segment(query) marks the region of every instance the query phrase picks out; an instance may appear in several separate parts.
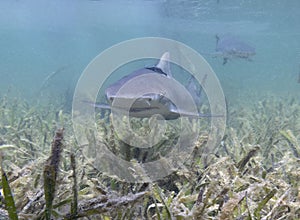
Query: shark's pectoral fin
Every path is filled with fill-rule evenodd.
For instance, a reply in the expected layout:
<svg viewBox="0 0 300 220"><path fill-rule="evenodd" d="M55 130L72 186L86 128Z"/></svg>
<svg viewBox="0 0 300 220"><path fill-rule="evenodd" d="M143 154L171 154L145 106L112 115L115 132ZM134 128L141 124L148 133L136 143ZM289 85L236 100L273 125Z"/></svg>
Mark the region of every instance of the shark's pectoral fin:
<svg viewBox="0 0 300 220"><path fill-rule="evenodd" d="M175 113L179 115L178 117L183 117L198 118L204 118L219 117L224 117L224 115L220 115L204 114L196 112L193 112L181 111L177 109L175 112L174 110L171 112Z"/></svg>
<svg viewBox="0 0 300 220"><path fill-rule="evenodd" d="M203 114L199 113L198 116L199 117L209 118L212 117L224 117L224 115L217 115L207 114Z"/></svg>
<svg viewBox="0 0 300 220"><path fill-rule="evenodd" d="M111 110L111 106L110 106L106 104L96 103L89 101L81 101L84 103L90 104L89 105L94 107L97 108L109 110Z"/></svg>

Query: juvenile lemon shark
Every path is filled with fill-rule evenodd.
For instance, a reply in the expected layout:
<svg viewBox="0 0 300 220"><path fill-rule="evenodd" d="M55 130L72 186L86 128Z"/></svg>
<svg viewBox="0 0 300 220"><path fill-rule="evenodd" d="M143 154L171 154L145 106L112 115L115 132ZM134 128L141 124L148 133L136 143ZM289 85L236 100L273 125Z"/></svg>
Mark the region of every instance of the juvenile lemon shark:
<svg viewBox="0 0 300 220"><path fill-rule="evenodd" d="M175 89L179 86L175 86L178 82L173 78L170 67L170 56L169 52L165 52L161 57L159 61L155 66L142 68L135 71L125 76L116 82L109 85L105 91L105 94L108 104L103 104L86 102L97 108L114 110L120 112L129 113L129 116L140 118L149 118L156 114L161 115L164 119L169 120L177 119L182 116L198 118L201 117L210 117L213 115L205 114L201 114L193 110L196 108L190 108L190 103L187 102L185 96L182 95L183 91L182 89ZM195 88L196 79L192 76L189 82L189 86L184 90L191 95L190 96L196 105L197 104L202 90L196 91L189 88ZM171 96L179 99L180 106L176 105L173 100L161 91L165 89L172 92ZM151 92L137 96L137 94L147 86L150 87ZM126 84L128 85L135 80L137 81L133 88L122 90ZM169 82L176 82L174 86ZM130 108L127 107L128 103L130 103ZM168 88L161 88L164 86ZM173 81L167 81L169 80L175 80Z"/></svg>
<svg viewBox="0 0 300 220"><path fill-rule="evenodd" d="M233 36L229 35L225 35L221 37L220 38L217 34L216 37L216 50L215 57L219 56L223 58L223 66L227 63L229 59L238 58L244 59L250 61L251 61L251 57L255 55L256 54L255 49L255 48L240 40Z"/></svg>

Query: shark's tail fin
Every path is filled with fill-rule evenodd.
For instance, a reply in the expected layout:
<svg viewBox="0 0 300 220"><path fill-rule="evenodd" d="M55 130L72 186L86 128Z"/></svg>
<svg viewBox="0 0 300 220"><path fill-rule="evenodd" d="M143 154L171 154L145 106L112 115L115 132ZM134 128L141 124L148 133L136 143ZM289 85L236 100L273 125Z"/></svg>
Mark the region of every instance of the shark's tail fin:
<svg viewBox="0 0 300 220"><path fill-rule="evenodd" d="M202 105L203 101L203 87L207 78L207 74L205 74L202 79L201 82L196 83L198 82L197 81L196 79L192 74L188 81L186 88L189 92L190 94L193 98L197 107L200 107ZM198 85L199 84L201 85Z"/></svg>
<svg viewBox="0 0 300 220"><path fill-rule="evenodd" d="M216 49L218 44L219 43L220 37L219 38L218 34L215 35L216 39Z"/></svg>

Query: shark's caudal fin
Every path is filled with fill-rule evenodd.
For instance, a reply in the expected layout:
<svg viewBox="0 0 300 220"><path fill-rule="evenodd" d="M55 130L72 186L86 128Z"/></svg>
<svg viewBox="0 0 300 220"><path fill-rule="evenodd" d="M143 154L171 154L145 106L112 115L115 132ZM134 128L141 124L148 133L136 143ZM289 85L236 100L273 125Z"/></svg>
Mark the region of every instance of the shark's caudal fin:
<svg viewBox="0 0 300 220"><path fill-rule="evenodd" d="M218 35L218 34L215 35L216 39L216 48L217 48L220 38Z"/></svg>
<svg viewBox="0 0 300 220"><path fill-rule="evenodd" d="M192 97L195 102L196 106L199 107L202 105L203 101L202 99L204 98L202 93L203 91L203 87L207 78L207 74L206 73L203 77L201 83L200 81L198 86L197 82L198 82L196 78L192 75L190 77L188 81L188 84L185 86L188 91Z"/></svg>
<svg viewBox="0 0 300 220"><path fill-rule="evenodd" d="M159 61L156 66L156 67L160 69L165 73L166 73L168 77L172 77L171 71L170 68L170 54L169 52L165 52L161 57Z"/></svg>
<svg viewBox="0 0 300 220"><path fill-rule="evenodd" d="M224 65L228 62L228 58L224 57L226 58L223 58L223 65Z"/></svg>

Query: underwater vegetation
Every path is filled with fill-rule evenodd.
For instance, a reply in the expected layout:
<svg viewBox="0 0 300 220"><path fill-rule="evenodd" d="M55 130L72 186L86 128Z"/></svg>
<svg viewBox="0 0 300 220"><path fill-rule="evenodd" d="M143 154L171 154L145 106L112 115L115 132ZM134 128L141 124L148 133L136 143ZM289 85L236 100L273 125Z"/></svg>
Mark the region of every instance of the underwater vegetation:
<svg viewBox="0 0 300 220"><path fill-rule="evenodd" d="M229 117L226 134L219 146L205 158L203 154L208 137L207 124L204 123L190 159L186 161L184 169L176 170L167 178L151 183L127 183L117 178L111 178L96 168L92 159L87 157L82 151L83 146L78 145L72 132L71 115L59 109L60 104L30 104L19 98L12 99L3 94L0 98L0 132L1 178L0 219L165 219L300 219L300 105L295 97L266 97L258 102L256 106L246 107L233 106L228 110ZM129 160L143 161L165 156L163 154L149 153L144 157L118 140L112 125L108 122L110 117L107 113L104 118L98 118L96 124L102 128L97 134L86 128L85 132L89 138L89 144L94 144L98 139L114 153ZM170 129L167 142L171 142L177 136ZM167 151L163 143L154 147L161 152ZM140 120L133 120L134 124L144 123ZM137 168L135 172L143 172Z"/></svg>

